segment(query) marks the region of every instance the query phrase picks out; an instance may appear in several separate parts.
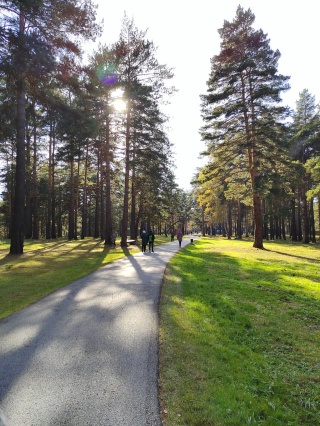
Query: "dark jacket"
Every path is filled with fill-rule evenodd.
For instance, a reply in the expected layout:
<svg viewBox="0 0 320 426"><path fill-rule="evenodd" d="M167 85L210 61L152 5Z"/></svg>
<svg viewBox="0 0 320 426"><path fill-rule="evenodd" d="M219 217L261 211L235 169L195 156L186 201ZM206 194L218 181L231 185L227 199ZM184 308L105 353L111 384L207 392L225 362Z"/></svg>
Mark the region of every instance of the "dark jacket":
<svg viewBox="0 0 320 426"><path fill-rule="evenodd" d="M142 245L147 245L149 236L146 232L142 232L141 235Z"/></svg>

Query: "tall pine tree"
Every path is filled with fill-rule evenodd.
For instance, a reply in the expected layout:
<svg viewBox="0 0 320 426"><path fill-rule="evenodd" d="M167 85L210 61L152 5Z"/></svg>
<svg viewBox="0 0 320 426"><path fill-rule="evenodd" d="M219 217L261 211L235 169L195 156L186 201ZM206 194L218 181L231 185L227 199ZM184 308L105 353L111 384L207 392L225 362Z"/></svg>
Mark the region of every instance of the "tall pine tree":
<svg viewBox="0 0 320 426"><path fill-rule="evenodd" d="M226 152L228 159L244 156L251 182L252 199L254 211L255 228L254 247L263 249L263 222L261 193L267 170L281 153L279 144L283 119L287 109L277 105L281 101L280 93L290 87L287 83L289 77L278 74L277 69L280 54L278 50L274 51L270 48L269 41L266 34L253 28L255 17L249 8L246 12L240 5L237 10L235 19L231 22L225 21L223 27L218 31L222 39L220 54L213 57L210 77L208 83L208 92L203 98L203 117L206 124L203 128L203 139L208 142L211 153L218 147Z"/></svg>
<svg viewBox="0 0 320 426"><path fill-rule="evenodd" d="M6 74L10 75L15 84L17 115L16 140L16 167L15 190L10 252L12 254L23 254L24 231L25 183L25 170L26 164L25 159L26 95L28 91L28 77L35 75L43 75L55 71L55 59L59 57L57 68L63 65L63 58L69 56L80 54L80 48L77 40L85 37L89 39L98 34L99 29L95 22L95 8L91 0L84 2L77 0L0 0L1 20L1 29L0 61Z"/></svg>

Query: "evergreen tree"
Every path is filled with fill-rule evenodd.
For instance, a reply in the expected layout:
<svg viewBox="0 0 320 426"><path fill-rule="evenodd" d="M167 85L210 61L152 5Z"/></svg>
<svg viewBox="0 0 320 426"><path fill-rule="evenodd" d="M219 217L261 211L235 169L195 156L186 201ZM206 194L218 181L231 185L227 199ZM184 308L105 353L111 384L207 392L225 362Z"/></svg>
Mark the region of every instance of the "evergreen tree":
<svg viewBox="0 0 320 426"><path fill-rule="evenodd" d="M277 74L277 66L280 55L279 51L274 51L270 48L267 36L262 30L256 30L252 27L255 17L249 8L246 12L240 5L237 10L235 19L231 22L225 21L223 27L218 31L222 39L220 54L212 57L212 68L208 84L208 93L203 98L203 117L206 123L203 129L203 139L209 143L209 149L213 152L218 147L226 152L226 156L234 160L241 155L244 159L251 182L251 192L254 211L255 229L254 247L263 249L263 237L262 192L267 170L283 155L280 144L282 134L283 120L288 109L276 105L281 101L280 93L289 88L287 83L288 77Z"/></svg>
<svg viewBox="0 0 320 426"><path fill-rule="evenodd" d="M10 254L23 254L24 229L25 181L25 162L26 94L28 90L28 77L34 75L43 75L55 71L55 57L60 59L59 66L63 66L65 56L78 55L80 51L78 42L74 39L83 37L92 38L97 34L98 28L95 22L95 9L91 1L85 2L70 0L0 0L1 18L1 43L0 56L3 71L11 77L14 82L17 102L17 127L15 191Z"/></svg>
<svg viewBox="0 0 320 426"><path fill-rule="evenodd" d="M171 71L165 66L159 64L155 56L156 49L153 43L146 39L146 32L140 31L135 27L134 22L125 16L123 22L119 40L115 47L118 57L118 66L119 80L124 90L124 94L127 101L125 137L125 153L124 166L125 170L124 183L123 212L121 238L121 246L127 246L127 233L129 221L130 174L132 167L132 150L135 139L134 135L135 131L135 104L136 90L138 85L142 85L151 87L154 94L160 95L161 90L164 90L162 81L173 76Z"/></svg>
<svg viewBox="0 0 320 426"><path fill-rule="evenodd" d="M319 147L320 133L320 117L316 105L314 96L310 94L308 90L304 89L299 95L299 98L296 103L296 110L294 114L293 129L293 135L289 152L292 159L298 162L297 169L300 174L299 194L301 199L302 211L303 243L308 244L310 241L310 225L314 223L313 212L313 199L308 203L307 193L312 187L312 181L309 169L305 167L307 161L320 155ZM315 242L315 236L311 239Z"/></svg>

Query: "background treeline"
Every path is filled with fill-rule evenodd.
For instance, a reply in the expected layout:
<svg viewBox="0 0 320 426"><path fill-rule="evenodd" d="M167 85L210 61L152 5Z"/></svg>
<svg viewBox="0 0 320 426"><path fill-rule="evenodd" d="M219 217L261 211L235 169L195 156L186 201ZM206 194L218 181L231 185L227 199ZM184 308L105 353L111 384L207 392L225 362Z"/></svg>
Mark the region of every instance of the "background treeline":
<svg viewBox="0 0 320 426"><path fill-rule="evenodd" d="M128 236L135 240L142 228L168 233L179 227L184 231L201 228L203 233L219 232L227 236L254 235L254 247L263 248L263 239L291 237L293 241L314 242L319 229L320 157L320 115L314 97L305 89L300 93L295 112L281 105L281 93L289 89L288 77L279 74L277 69L280 52L271 50L266 33L253 29L254 15L239 5L234 22L225 21L220 31L221 51L211 59L212 67L208 82L208 93L202 96L202 116L205 123L200 133L207 144L207 165L197 173L192 193L184 193L175 183L172 146L166 131L167 119L162 108L175 89L169 85L173 70L158 62L154 43L125 15L117 42L110 45L99 44L86 60L82 58L84 42L92 42L101 32L94 3L66 0L0 1L0 154L1 170L0 237L11 239L10 254L23 254L24 238L54 238L66 236L70 239L90 236L103 239L109 245L115 233L121 236L121 245L126 246Z"/></svg>
<svg viewBox="0 0 320 426"><path fill-rule="evenodd" d="M172 170L172 147L166 133L167 118L160 109L174 89L165 83L173 76L171 69L157 62L155 45L146 38L146 32L137 30L132 19L124 17L118 41L110 46L100 44L85 63L82 58L82 42L93 40L101 31L96 21L95 8L91 2L64 1L1 1L0 66L0 150L2 195L0 233L2 238L11 238L11 254L23 253L23 239L44 237L48 239L66 236L70 239L89 236L102 238L109 245L115 233L121 236L121 244L126 245L128 235L135 239L142 228L156 228L156 232L170 232L185 215L185 193L177 188Z"/></svg>
<svg viewBox="0 0 320 426"><path fill-rule="evenodd" d="M293 241L314 242L320 227L319 218L320 172L320 110L313 97L306 88L300 93L294 112L281 105L281 93L289 88L288 77L280 75L277 70L280 52L271 50L267 36L262 30L255 30L252 25L255 18L250 9L246 11L239 5L235 19L231 22L225 21L223 27L218 31L221 38L221 52L210 60L212 65L207 94L202 96L202 110L204 125L201 131L208 148L204 154L208 156L208 163L198 174L195 184L198 200L202 208L202 220L203 232L220 232L227 237L254 234L254 247L263 248L263 239L270 239L291 237Z"/></svg>

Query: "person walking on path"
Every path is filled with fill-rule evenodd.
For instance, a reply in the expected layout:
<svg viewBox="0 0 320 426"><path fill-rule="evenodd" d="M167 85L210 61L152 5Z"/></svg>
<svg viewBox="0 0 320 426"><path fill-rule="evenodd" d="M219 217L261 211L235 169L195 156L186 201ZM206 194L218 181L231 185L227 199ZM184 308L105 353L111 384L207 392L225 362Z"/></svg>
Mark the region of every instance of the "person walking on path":
<svg viewBox="0 0 320 426"><path fill-rule="evenodd" d="M148 236L148 235L144 229L141 234L142 246L142 252L145 253L146 251L146 249L149 237Z"/></svg>
<svg viewBox="0 0 320 426"><path fill-rule="evenodd" d="M181 230L179 229L177 232L177 238L179 242L179 248L181 248L181 244L183 235Z"/></svg>
<svg viewBox="0 0 320 426"><path fill-rule="evenodd" d="M150 251L154 252L154 242L155 238L154 234L150 228L150 230L148 236L149 249L149 253Z"/></svg>

